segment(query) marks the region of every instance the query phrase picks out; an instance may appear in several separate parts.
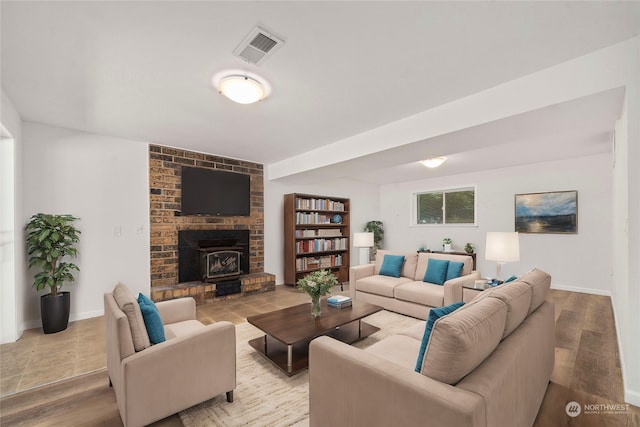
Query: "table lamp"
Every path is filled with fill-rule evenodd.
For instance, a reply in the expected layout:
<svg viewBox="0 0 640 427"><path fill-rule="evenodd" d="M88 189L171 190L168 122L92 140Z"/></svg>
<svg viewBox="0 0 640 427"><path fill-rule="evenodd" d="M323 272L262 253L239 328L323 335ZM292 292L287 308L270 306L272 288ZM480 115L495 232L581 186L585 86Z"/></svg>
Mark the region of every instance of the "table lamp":
<svg viewBox="0 0 640 427"><path fill-rule="evenodd" d="M363 265L368 263L369 257L369 248L374 247L374 234L371 232L358 232L354 233L353 242L354 247L360 248L359 261L359 265Z"/></svg>
<svg viewBox="0 0 640 427"><path fill-rule="evenodd" d="M489 261L496 261L496 279L500 279L501 269L502 265L508 262L520 261L519 248L519 238L517 232L487 232L486 239L485 259Z"/></svg>

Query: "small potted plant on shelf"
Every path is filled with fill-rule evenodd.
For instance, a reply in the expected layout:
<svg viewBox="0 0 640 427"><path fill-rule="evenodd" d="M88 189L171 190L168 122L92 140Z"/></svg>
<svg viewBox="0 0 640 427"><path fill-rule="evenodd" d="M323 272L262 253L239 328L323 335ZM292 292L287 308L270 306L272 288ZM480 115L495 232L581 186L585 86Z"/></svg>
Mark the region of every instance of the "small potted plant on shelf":
<svg viewBox="0 0 640 427"><path fill-rule="evenodd" d="M464 248L465 252L470 254L474 253L475 249L475 248L474 244L467 242Z"/></svg>
<svg viewBox="0 0 640 427"><path fill-rule="evenodd" d="M62 261L66 257L75 258L78 252L75 246L79 241L80 231L72 224L79 219L71 215L56 215L39 213L32 216L25 228L27 232L26 247L29 258L29 267L39 267L40 271L34 277L33 286L38 292L48 286L50 293L40 296L41 316L44 334L59 332L67 328L70 310L70 293L59 291L65 282L72 283L75 279L72 272L79 271L78 266L70 262Z"/></svg>
<svg viewBox="0 0 640 427"><path fill-rule="evenodd" d="M322 269L313 272L298 280L297 284L297 288L306 292L311 297L311 313L314 318L319 317L321 313L320 298L325 295L330 293L331 289L340 283L334 274L327 270Z"/></svg>
<svg viewBox="0 0 640 427"><path fill-rule="evenodd" d="M443 239L443 251L446 252L451 252L452 248L451 250L452 239L447 237Z"/></svg>

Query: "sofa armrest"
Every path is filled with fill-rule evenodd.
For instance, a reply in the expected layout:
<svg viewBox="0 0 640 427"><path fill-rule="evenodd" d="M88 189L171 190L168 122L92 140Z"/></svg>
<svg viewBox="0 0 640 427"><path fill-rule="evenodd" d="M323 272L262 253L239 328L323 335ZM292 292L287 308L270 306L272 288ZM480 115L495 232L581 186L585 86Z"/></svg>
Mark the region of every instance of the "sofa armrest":
<svg viewBox="0 0 640 427"><path fill-rule="evenodd" d="M187 320L196 320L196 305L195 300L191 297L185 297L172 300L157 302L156 305L160 314L163 324L169 324Z"/></svg>
<svg viewBox="0 0 640 427"><path fill-rule="evenodd" d="M449 305L463 300L462 297L462 287L466 285L467 286L473 286L476 279L480 279L480 273L477 271L472 271L471 274L448 280L444 284L444 306Z"/></svg>
<svg viewBox="0 0 640 427"><path fill-rule="evenodd" d="M126 410L128 421L135 425L149 424L146 413L150 412L163 415L156 419L162 418L220 394L233 390L236 386L236 343L235 326L230 322L222 321L205 326L194 333L183 335L153 346L129 356L122 361L122 380L123 401L129 404Z"/></svg>
<svg viewBox="0 0 640 427"><path fill-rule="evenodd" d="M357 427L430 425L435 426L486 426L484 403L481 396L431 379L421 374L375 355L325 336L313 340L310 345L309 360L309 419L311 427L317 426L340 425Z"/></svg>
<svg viewBox="0 0 640 427"><path fill-rule="evenodd" d="M373 275L375 270L375 264L365 264L351 267L349 271L349 289L351 298L355 301L355 282L359 279Z"/></svg>

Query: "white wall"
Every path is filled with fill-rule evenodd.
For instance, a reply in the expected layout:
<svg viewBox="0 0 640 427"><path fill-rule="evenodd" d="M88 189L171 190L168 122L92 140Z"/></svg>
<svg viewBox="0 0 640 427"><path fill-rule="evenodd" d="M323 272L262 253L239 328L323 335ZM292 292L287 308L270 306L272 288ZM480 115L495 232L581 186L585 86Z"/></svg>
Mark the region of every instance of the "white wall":
<svg viewBox="0 0 640 427"><path fill-rule="evenodd" d="M640 113L640 40L638 38L635 51L628 56L632 64L628 67L629 71L623 115L616 124L616 132L614 182L614 199L613 210L614 214L613 235L614 270L613 301L620 351L626 401L640 406L640 342L637 338L640 321L640 286L637 281L640 274L640 169L640 127L638 120Z"/></svg>
<svg viewBox="0 0 640 427"><path fill-rule="evenodd" d="M265 272L276 274L276 284L282 284L284 280L284 217L283 209L284 195L291 193L301 193L350 198L350 222L351 236L355 232L361 231L368 220L379 219L379 186L355 181L344 180L329 182L313 185L304 185L275 180L271 181L265 180L264 192L265 240ZM357 264L358 256L358 248L351 247L350 258L353 265Z"/></svg>
<svg viewBox="0 0 640 427"><path fill-rule="evenodd" d="M22 294L16 290L21 289L26 281L22 268L17 268L23 264L17 260L15 254L24 252L24 244L22 240L22 228L15 220L21 216L21 202L20 189L22 184L21 171L21 137L22 121L10 100L2 90L0 111L2 115L0 119L0 123L11 138L2 141L1 153L2 179L2 201L0 225L0 308L1 312L0 323L0 343L12 342L18 339L21 332L18 319L21 315L21 300Z"/></svg>
<svg viewBox="0 0 640 427"><path fill-rule="evenodd" d="M552 287L597 293L610 294L612 269L611 238L612 217L611 208L612 158L610 154L508 168L391 185L381 186L381 216L385 224L386 248L394 250L416 250L422 246L442 251L442 238L452 237L454 250L462 250L466 242L475 243L477 250L477 267L483 276L495 276L496 263L484 260L486 232L491 231L514 231L514 195L524 193L573 190L578 190L578 234L567 235L551 234L520 234L520 262L508 263L502 268L502 276L521 275L532 268L537 267L552 274ZM476 184L477 227L463 226L410 226L411 194L418 191L465 187Z"/></svg>
<svg viewBox="0 0 640 427"><path fill-rule="evenodd" d="M150 291L148 149L146 143L79 132L33 123L23 123L24 158L24 215L21 219L25 225L31 215L39 212L63 214L68 213L81 218L77 225L81 232L77 263L80 269L74 284L66 285L64 289L72 291L71 321L103 314L103 293L112 290L119 280L129 285L134 293L142 292L148 295ZM27 328L40 326L39 295L30 287L33 272L29 272L29 285L25 289L25 312L22 320ZM121 227L121 237L114 237L114 227ZM135 229L142 225L142 233L138 235ZM22 255L24 263L26 269L26 255Z"/></svg>

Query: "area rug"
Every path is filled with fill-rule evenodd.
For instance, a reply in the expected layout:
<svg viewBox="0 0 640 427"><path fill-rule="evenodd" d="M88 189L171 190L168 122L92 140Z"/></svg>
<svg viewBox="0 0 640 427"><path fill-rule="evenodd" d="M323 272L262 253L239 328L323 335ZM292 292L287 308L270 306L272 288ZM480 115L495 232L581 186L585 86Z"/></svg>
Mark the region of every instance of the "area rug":
<svg viewBox="0 0 640 427"><path fill-rule="evenodd" d="M264 335L260 330L247 323L236 325L237 359L237 386L234 392L234 403L227 403L224 394L183 411L179 415L185 427L217 426L224 427L253 426L308 426L308 385L309 377L308 369L289 378L247 344L249 340ZM365 348L396 332L416 324L420 320L386 311L381 311L365 318L366 322L378 327L382 330L353 345L360 348Z"/></svg>

